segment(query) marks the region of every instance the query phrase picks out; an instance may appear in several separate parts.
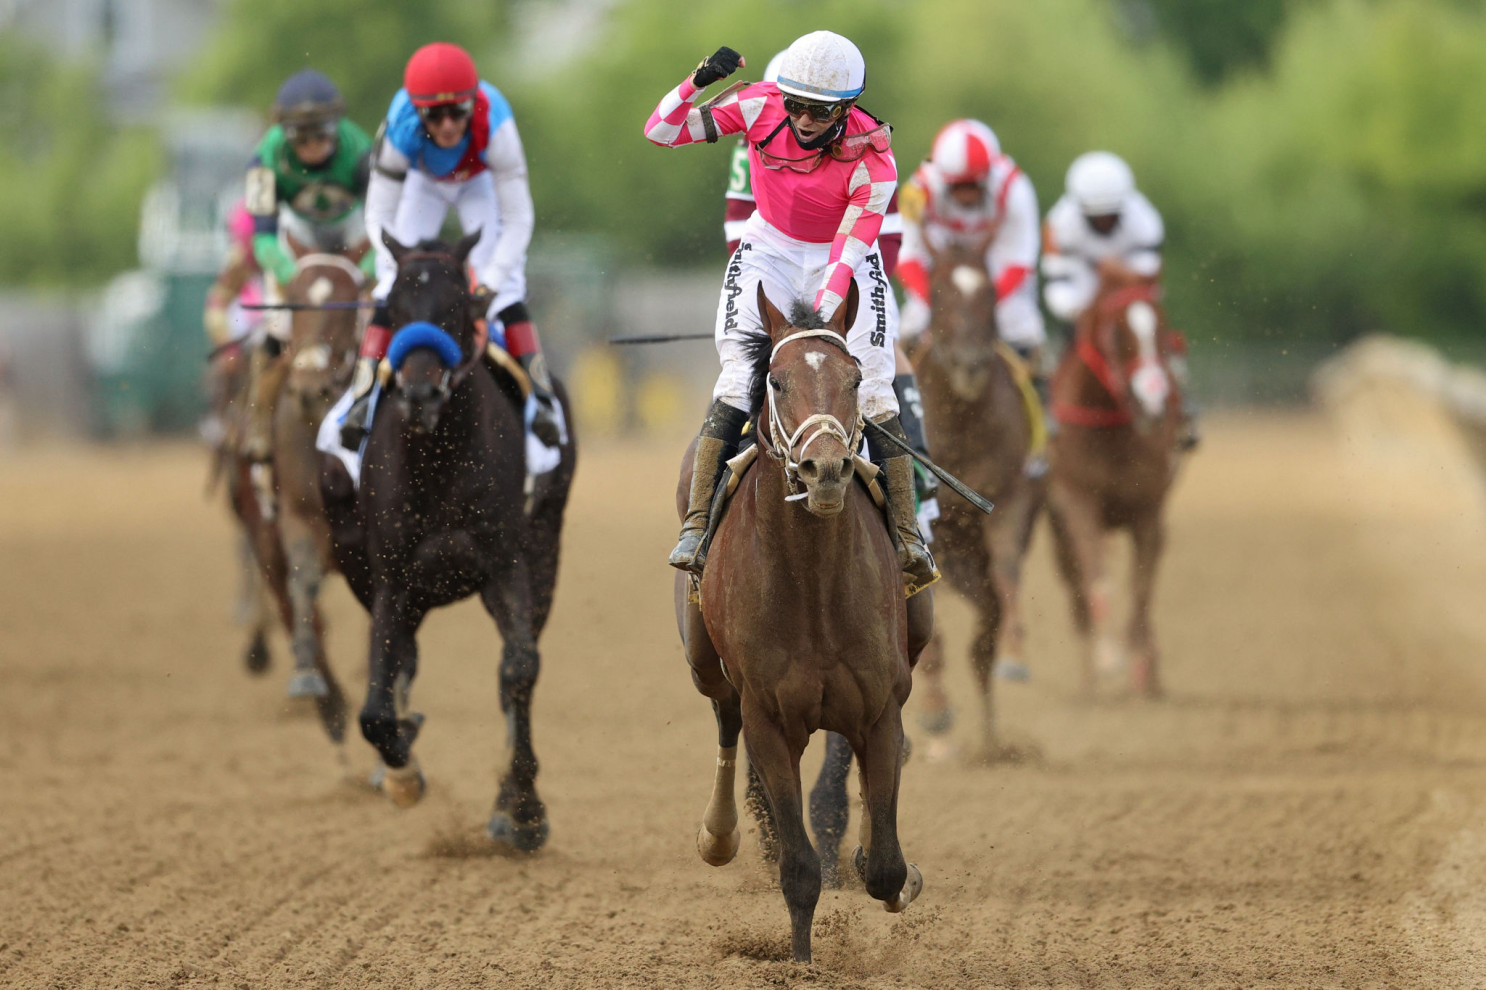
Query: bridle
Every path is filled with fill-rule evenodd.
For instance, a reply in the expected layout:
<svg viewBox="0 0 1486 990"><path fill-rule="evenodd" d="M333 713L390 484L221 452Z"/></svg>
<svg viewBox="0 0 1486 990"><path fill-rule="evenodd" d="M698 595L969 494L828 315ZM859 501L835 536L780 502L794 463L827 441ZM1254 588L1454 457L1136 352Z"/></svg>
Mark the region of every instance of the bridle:
<svg viewBox="0 0 1486 990"><path fill-rule="evenodd" d="M436 388L440 402L446 402L453 391L459 387L478 363L485 348L482 339L489 333L481 331L480 325L476 325L470 355L462 360L460 364L452 368L446 367ZM460 264L453 254L446 251L414 250L403 255L398 262L400 270L408 261L429 260L446 262L452 265L457 273ZM466 290L466 302L469 295Z"/></svg>
<svg viewBox="0 0 1486 990"><path fill-rule="evenodd" d="M1153 285L1135 285L1115 291L1099 301L1092 332L1078 335L1074 343L1075 354L1094 376L1115 404L1113 408L1090 407L1054 401L1052 410L1054 417L1060 422L1083 427L1108 428L1130 425L1135 419L1130 406L1127 381L1116 373L1105 347L1099 346L1107 340L1112 344L1118 313L1137 301L1156 302L1157 290ZM1139 363L1138 357L1129 364Z"/></svg>
<svg viewBox="0 0 1486 990"><path fill-rule="evenodd" d="M767 376L765 383L769 407L769 434L767 452L776 460L780 461L792 492L799 486L799 464L811 444L823 437L834 437L844 444L849 455L856 452L862 441L863 420L859 410L852 430L848 431L836 416L826 413L814 413L807 417L792 431L787 429L780 414L771 376ZM811 338L826 338L851 356L844 341L837 332L827 329L810 329L793 332L774 344L770 356L771 367L781 348L794 341ZM799 460L790 458L795 445L811 426L816 429L801 444ZM808 493L799 492L786 496L786 501L794 501L806 498Z"/></svg>

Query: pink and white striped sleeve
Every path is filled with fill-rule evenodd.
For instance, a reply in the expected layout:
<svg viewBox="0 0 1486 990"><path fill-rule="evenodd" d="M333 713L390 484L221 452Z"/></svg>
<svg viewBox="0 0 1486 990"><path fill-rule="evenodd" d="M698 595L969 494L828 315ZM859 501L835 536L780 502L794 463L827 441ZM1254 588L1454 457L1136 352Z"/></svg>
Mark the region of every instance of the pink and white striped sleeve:
<svg viewBox="0 0 1486 990"><path fill-rule="evenodd" d="M650 117L645 127L645 135L651 142L664 147L674 147L706 141L707 137L701 114L693 105L701 90L695 87L689 74L678 87L666 94ZM734 93L711 111L718 136L744 131L745 124Z"/></svg>
<svg viewBox="0 0 1486 990"><path fill-rule="evenodd" d="M815 300L815 309L828 320L845 298L856 269L877 239L885 217L885 212L897 185L896 167L892 159L886 155L868 154L853 169L848 186L848 205L833 241L826 270Z"/></svg>

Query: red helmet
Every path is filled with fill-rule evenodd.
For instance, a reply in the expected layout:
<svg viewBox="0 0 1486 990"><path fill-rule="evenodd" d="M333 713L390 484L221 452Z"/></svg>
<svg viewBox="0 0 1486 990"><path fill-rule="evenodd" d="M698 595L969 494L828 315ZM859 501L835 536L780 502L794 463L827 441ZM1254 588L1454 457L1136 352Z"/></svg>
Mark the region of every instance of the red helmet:
<svg viewBox="0 0 1486 990"><path fill-rule="evenodd" d="M474 96L480 80L471 56L461 47L452 43L436 42L424 46L416 51L407 64L404 75L404 85L414 106L422 107L461 102Z"/></svg>
<svg viewBox="0 0 1486 990"><path fill-rule="evenodd" d="M930 159L949 183L983 182L989 173L992 161L1000 152L999 142L991 129L982 122L971 119L958 119L947 124L935 139Z"/></svg>

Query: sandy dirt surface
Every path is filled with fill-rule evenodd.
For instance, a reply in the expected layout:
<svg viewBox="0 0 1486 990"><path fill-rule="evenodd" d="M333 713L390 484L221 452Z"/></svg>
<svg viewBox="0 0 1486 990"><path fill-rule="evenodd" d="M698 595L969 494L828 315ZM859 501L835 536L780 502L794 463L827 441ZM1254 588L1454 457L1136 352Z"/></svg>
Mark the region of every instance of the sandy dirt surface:
<svg viewBox="0 0 1486 990"><path fill-rule="evenodd" d="M924 870L926 893L904 916L888 916L858 888L824 893L817 916L815 966L788 963L786 909L749 838L735 864L713 871L697 859L693 837L709 792L715 740L711 709L691 687L669 609L675 445L591 448L580 463L555 613L544 641L535 735L553 834L546 852L526 860L493 856L480 839L504 746L496 683L498 637L475 603L437 612L424 627L415 704L429 717L417 747L432 788L424 804L404 812L347 778L371 769L371 749L353 738L341 765L313 719L285 705L286 648L280 636L271 673L253 680L240 667L243 632L232 623L232 532L220 505L202 500L203 456L189 447L28 452L0 464L0 986L34 988L205 987L1458 987L1486 984L1486 576L1486 510L1473 482L1414 447L1373 443L1310 415L1229 415L1215 418L1173 501L1170 545L1156 610L1170 700L1084 703L1077 696L1079 654L1042 532L1034 549L1028 593L1032 682L1001 687L998 704L1008 738L1041 756L1017 767L915 760L906 771L899 824L907 855ZM338 581L328 595L333 660L359 704L365 619ZM940 606L966 745L975 704L963 654L969 613L945 595Z"/></svg>

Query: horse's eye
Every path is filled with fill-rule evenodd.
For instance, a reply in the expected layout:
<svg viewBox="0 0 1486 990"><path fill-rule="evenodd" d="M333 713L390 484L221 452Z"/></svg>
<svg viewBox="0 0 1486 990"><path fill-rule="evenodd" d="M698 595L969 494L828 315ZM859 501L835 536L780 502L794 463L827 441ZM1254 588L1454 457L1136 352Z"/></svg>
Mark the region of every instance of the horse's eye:
<svg viewBox="0 0 1486 990"><path fill-rule="evenodd" d="M862 380L859 376L852 384L851 388L858 391L862 383Z"/></svg>
<svg viewBox="0 0 1486 990"><path fill-rule="evenodd" d="M784 387L780 380L775 375L771 374L768 377L770 387L777 391L782 391Z"/></svg>

